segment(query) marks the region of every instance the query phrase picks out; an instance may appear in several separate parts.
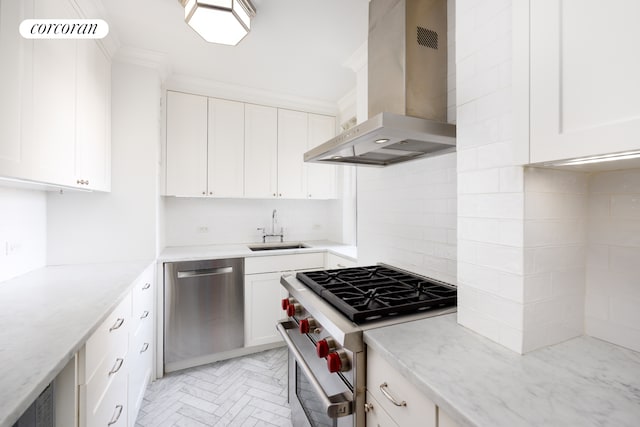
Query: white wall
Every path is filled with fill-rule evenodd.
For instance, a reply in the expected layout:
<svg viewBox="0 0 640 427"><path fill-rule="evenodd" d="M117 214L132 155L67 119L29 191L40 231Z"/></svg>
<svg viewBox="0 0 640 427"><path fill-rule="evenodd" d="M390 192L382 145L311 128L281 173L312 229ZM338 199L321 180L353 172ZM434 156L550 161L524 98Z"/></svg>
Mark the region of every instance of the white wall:
<svg viewBox="0 0 640 427"><path fill-rule="evenodd" d="M585 278L585 255L587 239L587 229L588 173L534 168L525 168L524 275L524 285L523 342L522 351L526 352L584 334Z"/></svg>
<svg viewBox="0 0 640 427"><path fill-rule="evenodd" d="M46 195L44 191L26 190L0 186L0 282L44 266L46 262Z"/></svg>
<svg viewBox="0 0 640 427"><path fill-rule="evenodd" d="M137 259L152 259L156 257L158 188L160 106L160 80L156 71L143 67L114 62L112 70L112 187L110 193L53 193L48 196L48 224L47 263L51 265L73 263L119 261Z"/></svg>
<svg viewBox="0 0 640 427"><path fill-rule="evenodd" d="M278 227L284 227L285 241L310 240L330 240L339 241L341 234L339 220L336 215L338 201L308 200L274 200L186 198L164 197L165 246L203 245L260 242L262 234L257 227L266 227L270 233L273 208L277 210Z"/></svg>
<svg viewBox="0 0 640 427"><path fill-rule="evenodd" d="M636 351L640 350L640 168L622 171L604 172L592 175L589 179L589 204L588 249L586 279L586 310L585 325L587 334L624 346Z"/></svg>

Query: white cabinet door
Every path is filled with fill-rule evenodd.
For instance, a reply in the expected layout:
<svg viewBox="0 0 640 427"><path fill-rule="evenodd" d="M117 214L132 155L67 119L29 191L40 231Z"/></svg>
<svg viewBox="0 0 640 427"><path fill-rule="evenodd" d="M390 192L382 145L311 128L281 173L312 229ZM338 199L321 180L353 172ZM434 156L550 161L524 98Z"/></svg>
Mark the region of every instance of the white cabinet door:
<svg viewBox="0 0 640 427"><path fill-rule="evenodd" d="M111 78L110 61L97 42L90 40L80 40L78 44L76 116L76 183L82 180L89 183L84 186L97 190L110 191L111 109Z"/></svg>
<svg viewBox="0 0 640 427"><path fill-rule="evenodd" d="M278 272L274 273L269 273L245 275L245 347L274 343L282 340L276 329L276 322L287 317L281 307L281 300L287 296L287 292L280 284L280 278L283 273Z"/></svg>
<svg viewBox="0 0 640 427"><path fill-rule="evenodd" d="M329 199L336 198L336 166L325 164L307 163L307 189L308 197L314 199ZM335 136L335 118L333 117L314 114L308 114L308 144L307 151L327 141Z"/></svg>
<svg viewBox="0 0 640 427"><path fill-rule="evenodd" d="M530 146L531 162L537 162L640 149L640 85L637 80L640 75L640 57L638 53L640 2L633 0L606 2L596 0L532 1L530 5Z"/></svg>
<svg viewBox="0 0 640 427"><path fill-rule="evenodd" d="M277 149L278 157L278 196L284 198L294 198L298 199L307 197L306 186L306 166L303 160L304 153L307 149L308 127L308 114L303 112L282 109L278 109L278 145Z"/></svg>
<svg viewBox="0 0 640 427"><path fill-rule="evenodd" d="M277 149L278 145L278 114L276 108L269 107L252 104L245 104L245 197L270 198L277 197L278 161Z"/></svg>
<svg viewBox="0 0 640 427"><path fill-rule="evenodd" d="M169 91L167 95L167 128L166 132L167 144L166 167L166 191L168 195L187 196L207 196L207 97Z"/></svg>
<svg viewBox="0 0 640 427"><path fill-rule="evenodd" d="M29 4L33 7L33 2L24 0L1 0L0 5L0 57L3 61L0 70L0 176L6 176L15 177L20 175L21 149L21 139L22 101L28 80L24 61L31 51L29 42L22 38L17 30L20 22L28 16L26 8Z"/></svg>
<svg viewBox="0 0 640 427"><path fill-rule="evenodd" d="M244 104L240 102L209 98L208 103L208 113L209 117L208 124L208 192L215 197L242 197L244 193Z"/></svg>
<svg viewBox="0 0 640 427"><path fill-rule="evenodd" d="M33 40L33 100L28 124L23 135L22 154L28 166L24 173L29 179L57 184L75 186L75 142L76 60L77 40ZM78 18L77 13L68 0L36 0L35 5L35 18Z"/></svg>

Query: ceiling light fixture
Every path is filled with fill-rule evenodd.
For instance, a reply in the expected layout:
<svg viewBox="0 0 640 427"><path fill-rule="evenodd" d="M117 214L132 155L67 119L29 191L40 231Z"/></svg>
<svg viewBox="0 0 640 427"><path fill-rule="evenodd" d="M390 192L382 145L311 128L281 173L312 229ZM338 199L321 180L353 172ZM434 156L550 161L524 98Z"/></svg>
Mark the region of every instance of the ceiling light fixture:
<svg viewBox="0 0 640 427"><path fill-rule="evenodd" d="M640 158L640 151L631 151L629 152L624 152L618 153L608 154L597 156L586 157L560 161L544 163L544 166L566 166L586 164L605 162L612 161L633 159L636 158Z"/></svg>
<svg viewBox="0 0 640 427"><path fill-rule="evenodd" d="M184 8L185 22L204 39L208 42L229 45L236 45L250 32L251 20L256 14L256 10L250 0L178 0Z"/></svg>

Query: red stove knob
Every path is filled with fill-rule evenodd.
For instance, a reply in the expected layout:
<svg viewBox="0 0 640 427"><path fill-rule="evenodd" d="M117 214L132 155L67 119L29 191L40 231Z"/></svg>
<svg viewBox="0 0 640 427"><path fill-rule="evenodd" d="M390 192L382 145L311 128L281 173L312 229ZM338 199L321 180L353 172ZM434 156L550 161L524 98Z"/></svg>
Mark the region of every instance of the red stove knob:
<svg viewBox="0 0 640 427"><path fill-rule="evenodd" d="M289 302L289 304L286 310L287 310L287 315L291 317L297 314L301 311L300 305L296 303Z"/></svg>
<svg viewBox="0 0 640 427"><path fill-rule="evenodd" d="M316 343L316 350L318 358L323 358L327 357L330 353L336 349L336 344L332 338L328 338L320 340Z"/></svg>
<svg viewBox="0 0 640 427"><path fill-rule="evenodd" d="M287 310L288 307L290 303L289 298L286 298L281 300L281 306L283 310Z"/></svg>
<svg viewBox="0 0 640 427"><path fill-rule="evenodd" d="M299 329L300 333L304 334L308 334L313 326L314 328L315 326L315 322L312 318L309 318L305 319L301 319L299 325Z"/></svg>
<svg viewBox="0 0 640 427"><path fill-rule="evenodd" d="M323 358L328 356L330 352L329 346L326 340L327 339L319 340L316 344L316 349L317 355L319 358Z"/></svg>
<svg viewBox="0 0 640 427"><path fill-rule="evenodd" d="M333 373L342 371L342 361L340 355L336 352L332 352L327 355L327 364L329 372Z"/></svg>

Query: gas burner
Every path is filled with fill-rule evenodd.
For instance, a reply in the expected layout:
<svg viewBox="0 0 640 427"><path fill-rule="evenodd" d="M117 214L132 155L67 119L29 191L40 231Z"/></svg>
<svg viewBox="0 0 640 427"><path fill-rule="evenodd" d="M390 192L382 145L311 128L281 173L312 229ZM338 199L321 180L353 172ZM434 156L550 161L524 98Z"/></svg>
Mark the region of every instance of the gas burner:
<svg viewBox="0 0 640 427"><path fill-rule="evenodd" d="M442 282L384 266L377 265L364 267L297 273L297 278L353 321L358 324L387 317L455 306L457 301L457 288Z"/></svg>

